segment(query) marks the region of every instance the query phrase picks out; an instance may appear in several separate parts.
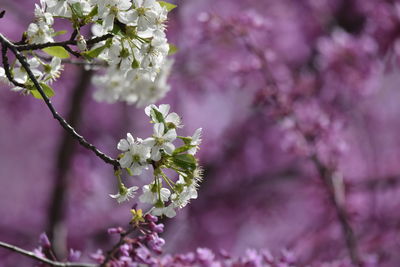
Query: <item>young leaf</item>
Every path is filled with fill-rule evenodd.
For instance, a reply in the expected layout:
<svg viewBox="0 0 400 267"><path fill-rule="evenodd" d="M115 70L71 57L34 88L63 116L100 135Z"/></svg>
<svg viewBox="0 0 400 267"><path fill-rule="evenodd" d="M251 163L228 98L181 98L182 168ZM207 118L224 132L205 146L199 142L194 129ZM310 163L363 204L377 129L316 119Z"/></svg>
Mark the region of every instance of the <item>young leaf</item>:
<svg viewBox="0 0 400 267"><path fill-rule="evenodd" d="M54 96L55 94L54 90L51 87L44 83L40 83L41 88L42 86L43 91L48 98L50 98ZM33 96L38 99L43 99L41 95L37 89L35 89L30 90L30 91Z"/></svg>
<svg viewBox="0 0 400 267"><path fill-rule="evenodd" d="M185 152L194 147L195 146L189 145L186 145L182 146L178 148L173 151L173 155L179 154Z"/></svg>
<svg viewBox="0 0 400 267"><path fill-rule="evenodd" d="M86 16L91 18L97 15L98 13L98 7L97 5L89 12L90 13Z"/></svg>
<svg viewBox="0 0 400 267"><path fill-rule="evenodd" d="M153 108L151 111L152 114L153 112L152 117L156 117L154 118L158 121L155 122L162 123L164 122L164 118L162 114L162 113L157 110Z"/></svg>
<svg viewBox="0 0 400 267"><path fill-rule="evenodd" d="M42 49L44 52L52 56L57 57L63 59L71 57L66 49L60 46L52 46L54 47L49 47Z"/></svg>
<svg viewBox="0 0 400 267"><path fill-rule="evenodd" d="M166 11L170 11L177 7L176 5L163 1L158 1L158 3L162 6L160 7L164 7L168 10Z"/></svg>
<svg viewBox="0 0 400 267"><path fill-rule="evenodd" d="M62 31L58 31L53 34L53 37L66 34L68 32L65 30L60 30Z"/></svg>
<svg viewBox="0 0 400 267"><path fill-rule="evenodd" d="M90 59L97 58L101 53L107 46L108 45L104 45L99 47L98 47L87 52L83 52L82 54L86 57Z"/></svg>
<svg viewBox="0 0 400 267"><path fill-rule="evenodd" d="M79 3L74 3L70 5L72 12L79 18L83 18L84 16L81 4Z"/></svg>
<svg viewBox="0 0 400 267"><path fill-rule="evenodd" d="M194 156L190 154L179 154L173 156L173 162L179 167L186 170L194 170L196 167L196 160Z"/></svg>

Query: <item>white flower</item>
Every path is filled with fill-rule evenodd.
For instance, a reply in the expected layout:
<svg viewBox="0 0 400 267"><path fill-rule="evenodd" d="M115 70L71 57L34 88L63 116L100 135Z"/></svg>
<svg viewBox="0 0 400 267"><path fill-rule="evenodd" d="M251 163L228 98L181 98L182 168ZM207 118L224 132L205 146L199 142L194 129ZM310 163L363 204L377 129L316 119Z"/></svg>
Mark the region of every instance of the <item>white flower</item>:
<svg viewBox="0 0 400 267"><path fill-rule="evenodd" d="M54 32L53 28L42 21L37 22L39 23L31 23L28 27L27 31L27 35L29 43L39 44L42 43L52 42L54 41L52 37L54 33Z"/></svg>
<svg viewBox="0 0 400 267"><path fill-rule="evenodd" d="M151 183L151 184L143 186L142 189L143 193L139 198L139 199L142 203L155 204L157 201L159 197L158 193L156 189L157 189L154 183ZM160 192L161 201L164 202L168 201L169 197L171 194L170 190L166 188L162 188L161 187Z"/></svg>
<svg viewBox="0 0 400 267"><path fill-rule="evenodd" d="M156 21L158 14L162 11L160 4L154 0L133 0L135 8L130 16L131 21L130 22L131 25L136 26L137 24L138 31L142 32L150 29L154 29Z"/></svg>
<svg viewBox="0 0 400 267"><path fill-rule="evenodd" d="M156 102L165 96L168 91L170 90L170 86L167 82L168 77L170 73L173 62L173 60L167 59L160 69L160 71L155 78L154 82L148 80L148 86L146 90L139 90L139 99L137 103L137 107L142 107ZM176 127L181 127L180 123L180 119L178 115L179 120L174 123Z"/></svg>
<svg viewBox="0 0 400 267"><path fill-rule="evenodd" d="M134 58L131 52L130 53L131 49L130 45L126 39L122 42L116 38L113 38L113 43L109 49L108 48L107 61L112 65L118 65L120 71L125 72L131 69L132 63L134 59Z"/></svg>
<svg viewBox="0 0 400 267"><path fill-rule="evenodd" d="M148 43L144 43L141 48L140 52L142 57L141 60L142 64L140 65L144 68L150 68L154 70L156 72L158 72L164 62L165 59L168 54L169 50L169 45L166 38L153 38L150 44Z"/></svg>
<svg viewBox="0 0 400 267"><path fill-rule="evenodd" d="M176 216L176 212L173 204L170 204L169 206L161 208L155 208L151 210L152 215L156 216L160 216L164 215L168 217L168 218L172 218Z"/></svg>
<svg viewBox="0 0 400 267"><path fill-rule="evenodd" d="M129 20L130 13L126 13L132 5L129 0L98 0L93 2L98 5L98 10L99 18L103 20L102 26L103 34L113 29L114 23L116 17L120 22L125 23Z"/></svg>
<svg viewBox="0 0 400 267"><path fill-rule="evenodd" d="M37 4L35 4L35 12L34 10L36 20L39 21L41 21L48 25L51 25L55 22L51 13L45 11L46 7L45 1L41 0L41 6L40 6Z"/></svg>
<svg viewBox="0 0 400 267"><path fill-rule="evenodd" d="M30 58L27 60L31 70L35 77L39 80L40 80L43 75L41 71L37 68L39 68L41 64L39 60L36 58ZM25 67L20 66L14 69L14 80L18 82L18 83L25 84L28 80L28 75L24 68Z"/></svg>
<svg viewBox="0 0 400 267"><path fill-rule="evenodd" d="M125 76L114 67L108 67L106 74L102 75L97 75L93 77L92 81L96 86L98 88L93 95L95 100L101 102L113 103L119 100L120 95L124 88L129 85L129 80L126 79Z"/></svg>
<svg viewBox="0 0 400 267"><path fill-rule="evenodd" d="M198 195L197 190L197 183L193 183L189 185L187 185L184 179L181 175L179 175L179 179L176 184L177 185L183 185L183 190L179 193L174 193L171 197L172 202L177 206L181 208L185 207L188 203L189 203L190 199L197 199Z"/></svg>
<svg viewBox="0 0 400 267"><path fill-rule="evenodd" d="M123 156L119 161L122 168L127 168L131 169L132 175L140 175L143 169L147 169L148 167L147 159L151 158L150 157L150 147L145 144L143 144L141 139L139 139L135 143L134 139L130 133L127 134L127 139L121 139L117 146L118 149L125 152Z"/></svg>
<svg viewBox="0 0 400 267"><path fill-rule="evenodd" d="M60 0L45 0L45 4L46 2L48 12L49 12L57 16L71 17L71 12L68 7L68 5L70 1Z"/></svg>
<svg viewBox="0 0 400 267"><path fill-rule="evenodd" d="M72 17L72 12L70 8L70 5L75 4L79 4L83 14L88 14L93 7L85 0L44 0L47 6L47 11L55 16L58 16L70 18Z"/></svg>
<svg viewBox="0 0 400 267"><path fill-rule="evenodd" d="M118 194L112 195L113 194L109 194L110 197L116 199L118 203L121 203L129 199L129 198L133 198L135 191L139 188L136 186L134 186L129 188L123 187L121 188Z"/></svg>
<svg viewBox="0 0 400 267"><path fill-rule="evenodd" d="M50 63L51 64L48 64L44 65L44 69L46 74L44 78L45 81L50 80L50 81L54 81L60 77L60 73L63 69L63 65L61 65L61 59L57 57L53 57Z"/></svg>
<svg viewBox="0 0 400 267"><path fill-rule="evenodd" d="M170 154L175 150L175 146L171 143L176 139L177 135L175 129L170 129L166 132L164 132L165 128L163 123L156 123L153 128L154 134L153 132L153 137L149 138L143 141L149 146L152 146L151 153L151 158L155 161L159 161L161 158L161 154L160 150L163 150L165 153Z"/></svg>
<svg viewBox="0 0 400 267"><path fill-rule="evenodd" d="M93 81L97 88L97 90L94 94L95 99L98 101L112 103L119 101L124 101L130 104L135 104L139 107L145 106L155 102L162 98L170 89L169 83L167 85L167 80L173 61L168 59L162 67L160 73L158 73L154 80L150 71L141 68L131 69L126 72L125 69L130 68L131 56L129 56L129 60L125 60L120 57L116 57L111 61L114 61L114 65L110 66L104 75L98 75L94 76ZM179 115L172 113L164 119L168 123L173 123L177 127L181 127ZM111 53L107 49L107 61L109 60Z"/></svg>
<svg viewBox="0 0 400 267"><path fill-rule="evenodd" d="M202 140L201 137L202 128L197 128L195 132L191 138L191 140L190 145L195 147L190 148L188 151L189 154L194 155L195 155Z"/></svg>
<svg viewBox="0 0 400 267"><path fill-rule="evenodd" d="M8 79L5 73L5 69L2 67L0 67L0 81L2 81L6 83L9 83Z"/></svg>
<svg viewBox="0 0 400 267"><path fill-rule="evenodd" d="M129 150L130 146L134 144L135 142L133 136L132 137L131 133L127 133L127 138L125 139L121 139L117 145L117 149L124 152Z"/></svg>
<svg viewBox="0 0 400 267"><path fill-rule="evenodd" d="M169 113L170 107L170 105L166 104L162 104L158 107L155 105L150 105L145 108L145 114L151 118L153 122L158 123L164 122L168 124L173 124L175 128L180 128L182 127L181 123L181 119L177 113L173 112L174 113ZM154 110L161 114L162 115L162 119L157 117L156 112L155 114Z"/></svg>

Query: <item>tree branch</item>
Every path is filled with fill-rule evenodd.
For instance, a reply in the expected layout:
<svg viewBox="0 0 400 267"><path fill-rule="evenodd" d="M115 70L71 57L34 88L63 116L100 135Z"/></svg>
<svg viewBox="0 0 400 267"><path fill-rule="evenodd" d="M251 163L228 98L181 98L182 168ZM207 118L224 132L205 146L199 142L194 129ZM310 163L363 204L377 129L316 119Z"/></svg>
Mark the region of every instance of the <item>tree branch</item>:
<svg viewBox="0 0 400 267"><path fill-rule="evenodd" d="M9 81L14 85L18 87L24 87L24 84L22 84L16 81L15 80L13 77L12 73L11 75L10 66L8 61L7 52L7 48L6 46L2 46L2 60L5 72L6 75Z"/></svg>
<svg viewBox="0 0 400 267"><path fill-rule="evenodd" d="M3 242L0 241L0 247L2 247L28 257L47 264L51 266L62 267L95 267L99 266L95 264L83 263L79 263L63 262L53 261L46 258L41 257L30 251L25 250L16 246Z"/></svg>
<svg viewBox="0 0 400 267"><path fill-rule="evenodd" d="M77 45L77 41L75 40L71 40L70 38L70 40L59 42L51 42L40 44L28 44L18 45L9 43L13 45L14 49L18 51L35 50L46 48L48 47L61 46L68 50L69 48L70 50L69 45ZM113 37L113 35L111 34L107 34L102 36L92 38L86 41L87 45L93 45L95 44Z"/></svg>
<svg viewBox="0 0 400 267"><path fill-rule="evenodd" d="M338 218L342 228L346 243L350 256L352 260L355 265L360 266L360 259L358 253L357 244L357 240L351 225L349 221L349 217L346 209L344 205L339 201L335 187L333 183L333 171L326 166L320 161L316 155L312 155L311 159L318 171L320 178L324 184L328 192L330 200L334 207Z"/></svg>
<svg viewBox="0 0 400 267"><path fill-rule="evenodd" d="M100 158L106 163L113 165L115 167L119 167L119 162L115 159L108 156L99 150L95 146L84 139L84 137L77 133L73 127L67 123L65 119L56 111L50 100L46 95L40 85L38 81L32 72L28 63L25 57L18 51L17 47L1 34L0 35L0 41L3 47L2 52L5 46L12 51L22 66L25 70L36 88L39 92L49 109L53 116L68 133L84 147L92 151ZM3 57L5 56L3 53Z"/></svg>

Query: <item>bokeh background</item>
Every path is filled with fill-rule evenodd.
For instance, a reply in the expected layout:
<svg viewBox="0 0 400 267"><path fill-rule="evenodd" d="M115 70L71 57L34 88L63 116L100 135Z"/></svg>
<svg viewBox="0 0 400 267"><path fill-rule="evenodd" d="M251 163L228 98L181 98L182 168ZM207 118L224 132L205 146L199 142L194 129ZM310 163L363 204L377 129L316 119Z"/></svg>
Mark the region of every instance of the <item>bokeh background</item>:
<svg viewBox="0 0 400 267"><path fill-rule="evenodd" d="M391 0L181 0L170 14L168 33L169 40L179 48L170 79L172 89L160 103L169 103L183 118L185 135L191 135L196 128L203 127L203 142L199 155L204 171L204 181L195 200L171 220L165 220L165 253L182 253L205 247L235 255L243 255L250 249L268 249L272 254L295 258L300 266L310 264L317 266L329 261L333 267L349 260L349 251L331 194L346 212L347 220L353 229L360 257L364 263L377 266L400 266L400 74L399 70L400 38L400 1ZM4 84L0 88L0 240L31 249L37 246L38 235L46 230L62 255L69 247L83 251L84 260L98 248L105 249L115 242L106 232L107 227L126 225L130 218L129 210L133 202L119 205L107 195L116 191L112 169L68 137L43 104L38 100L12 92ZM144 138L152 133L143 109L121 103L115 104L97 103L91 98L95 88L90 85L91 72L82 67L67 64L61 79L54 84L56 95L53 99L56 108L92 143L111 156L117 156L116 143L129 132ZM0 23L0 32L13 40L18 40L33 18L34 0L0 0L0 9L5 9L7 13ZM20 266L31 261L7 251L0 250L0 266ZM332 173L332 188L323 182L315 158ZM128 184L142 183L147 177L126 179ZM68 29L61 23L58 29Z"/></svg>

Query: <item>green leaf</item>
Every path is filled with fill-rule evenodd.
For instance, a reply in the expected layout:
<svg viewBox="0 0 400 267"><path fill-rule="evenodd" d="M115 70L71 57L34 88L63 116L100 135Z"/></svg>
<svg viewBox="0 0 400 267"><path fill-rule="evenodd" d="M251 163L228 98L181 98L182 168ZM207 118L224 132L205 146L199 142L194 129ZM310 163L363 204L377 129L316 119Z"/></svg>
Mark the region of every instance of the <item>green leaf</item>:
<svg viewBox="0 0 400 267"><path fill-rule="evenodd" d="M160 7L164 7L168 10L166 11L170 11L177 7L176 5L163 1L158 1L158 3L162 6Z"/></svg>
<svg viewBox="0 0 400 267"><path fill-rule="evenodd" d="M40 87L41 86L43 91L48 98L50 98L54 96L55 94L54 90L48 85L44 83L40 83ZM31 94L36 98L39 99L43 99L40 93L37 89L32 89L34 90L30 90Z"/></svg>
<svg viewBox="0 0 400 267"><path fill-rule="evenodd" d="M164 122L164 118L162 114L162 113L157 110L153 108L151 111L152 114L153 112L152 117L155 118L157 123L161 123Z"/></svg>
<svg viewBox="0 0 400 267"><path fill-rule="evenodd" d="M98 6L96 5L89 13L87 16L87 17L91 18L97 15L98 13Z"/></svg>
<svg viewBox="0 0 400 267"><path fill-rule="evenodd" d="M69 58L70 56L67 50L64 48L60 46L52 46L54 47L49 47L42 49L44 52L52 56L57 57L62 59Z"/></svg>
<svg viewBox="0 0 400 267"><path fill-rule="evenodd" d="M178 52L179 48L178 50L178 47L172 44L169 44L169 48L168 55L172 55Z"/></svg>
<svg viewBox="0 0 400 267"><path fill-rule="evenodd" d="M75 4L71 4L70 6L73 14L77 16L79 18L83 18L84 16L81 4L79 3L73 3Z"/></svg>
<svg viewBox="0 0 400 267"><path fill-rule="evenodd" d="M113 28L111 32L112 33L115 35L118 35L122 30L121 28L118 24L114 23Z"/></svg>
<svg viewBox="0 0 400 267"><path fill-rule="evenodd" d="M189 154L179 154L173 156L173 162L179 167L183 169L193 171L196 167L196 159L193 155Z"/></svg>
<svg viewBox="0 0 400 267"><path fill-rule="evenodd" d="M90 59L97 58L106 47L107 49L107 45L103 45L103 46L98 47L89 51L81 53L84 55L84 56Z"/></svg>
<svg viewBox="0 0 400 267"><path fill-rule="evenodd" d="M189 145L186 145L182 146L178 148L173 151L173 155L179 154L185 152L194 147L195 146Z"/></svg>
<svg viewBox="0 0 400 267"><path fill-rule="evenodd" d="M60 30L62 31L58 31L53 34L53 37L63 35L67 33L67 31L65 30Z"/></svg>

